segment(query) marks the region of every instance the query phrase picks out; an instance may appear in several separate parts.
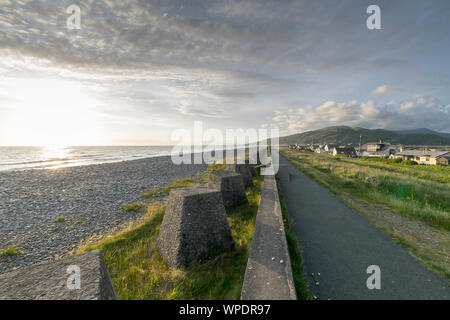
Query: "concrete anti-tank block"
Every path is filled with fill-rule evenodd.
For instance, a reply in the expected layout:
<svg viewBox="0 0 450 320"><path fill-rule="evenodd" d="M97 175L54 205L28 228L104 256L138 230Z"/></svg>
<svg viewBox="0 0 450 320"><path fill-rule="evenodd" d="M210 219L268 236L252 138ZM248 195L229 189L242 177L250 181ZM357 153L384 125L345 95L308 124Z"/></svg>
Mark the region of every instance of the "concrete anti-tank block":
<svg viewBox="0 0 450 320"><path fill-rule="evenodd" d="M216 256L232 248L234 244L227 218L225 209L220 191L218 190L200 187L185 188L175 189L170 192L164 218L162 223L157 241L157 249L166 263L171 268L175 268L186 265L193 261L202 261Z"/></svg>
<svg viewBox="0 0 450 320"><path fill-rule="evenodd" d="M0 300L116 300L116 296L111 279L100 251L96 250L82 254L68 256L64 258L50 262L41 263L19 269L0 275Z"/></svg>
<svg viewBox="0 0 450 320"><path fill-rule="evenodd" d="M211 173L209 179L208 184L208 188L216 189L220 190L225 208L229 210L244 204L248 204L248 200L245 192L245 188L243 183L243 179L242 175L234 172L228 171L217 171Z"/></svg>
<svg viewBox="0 0 450 320"><path fill-rule="evenodd" d="M247 188L253 186L253 181L251 172L249 168L249 165L245 164L227 164L226 166L226 170L241 174L243 177L244 187Z"/></svg>

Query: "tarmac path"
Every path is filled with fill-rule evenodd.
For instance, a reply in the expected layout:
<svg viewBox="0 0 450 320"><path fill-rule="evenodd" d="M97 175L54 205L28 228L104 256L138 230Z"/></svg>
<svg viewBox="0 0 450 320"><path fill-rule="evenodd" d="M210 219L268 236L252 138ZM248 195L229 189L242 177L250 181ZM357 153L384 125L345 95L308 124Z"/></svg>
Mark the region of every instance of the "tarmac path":
<svg viewBox="0 0 450 320"><path fill-rule="evenodd" d="M450 288L447 281L434 274L420 264L402 247L398 245L380 229L370 223L368 219L347 206L336 196L301 172L280 155L280 164L288 164L289 178L285 175L281 177L281 187L292 224L292 229L300 244L303 254L305 275L311 294L317 299L347 300L347 299L440 299L450 300ZM369 283L376 284L374 271L367 272L368 267L374 265L380 268L380 289L369 289L367 285L368 278L372 277Z"/></svg>

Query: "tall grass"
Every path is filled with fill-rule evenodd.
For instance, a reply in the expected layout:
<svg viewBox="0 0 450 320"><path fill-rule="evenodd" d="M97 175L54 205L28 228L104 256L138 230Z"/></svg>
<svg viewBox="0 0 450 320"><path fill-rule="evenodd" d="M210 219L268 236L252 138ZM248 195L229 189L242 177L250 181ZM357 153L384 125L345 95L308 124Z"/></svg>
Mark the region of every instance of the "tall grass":
<svg viewBox="0 0 450 320"><path fill-rule="evenodd" d="M382 168L376 168L361 166L350 161L339 161L325 157L318 157L312 153L300 152L282 149L281 153L301 169L319 182L337 190L345 191L357 195L370 201L387 205L403 215L420 219L434 226L450 230L450 191L449 184L429 181L413 177L402 173L389 171Z"/></svg>

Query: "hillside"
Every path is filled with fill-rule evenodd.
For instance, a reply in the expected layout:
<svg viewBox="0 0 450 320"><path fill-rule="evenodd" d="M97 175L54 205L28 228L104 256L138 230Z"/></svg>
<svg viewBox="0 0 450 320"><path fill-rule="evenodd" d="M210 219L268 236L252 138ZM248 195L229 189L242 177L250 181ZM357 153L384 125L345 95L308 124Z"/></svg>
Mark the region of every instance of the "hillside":
<svg viewBox="0 0 450 320"><path fill-rule="evenodd" d="M425 128L419 128L417 129L407 130L393 131L402 134L432 134L450 139L450 133L438 132Z"/></svg>
<svg viewBox="0 0 450 320"><path fill-rule="evenodd" d="M347 144L351 143L355 145L359 144L360 134L362 143L377 141L381 138L385 141L395 144L406 144L411 145L415 144L420 145L450 145L450 137L446 137L437 133L419 132L411 130L411 133L406 133L381 129L368 129L356 127L340 126L334 126L283 137L280 137L280 144L292 144L327 143Z"/></svg>

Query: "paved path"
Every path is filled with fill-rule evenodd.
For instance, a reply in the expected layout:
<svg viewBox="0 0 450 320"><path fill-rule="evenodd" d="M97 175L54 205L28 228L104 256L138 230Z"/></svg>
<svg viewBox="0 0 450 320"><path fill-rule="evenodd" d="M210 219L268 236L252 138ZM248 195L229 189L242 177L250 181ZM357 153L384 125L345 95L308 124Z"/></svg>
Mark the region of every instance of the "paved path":
<svg viewBox="0 0 450 320"><path fill-rule="evenodd" d="M298 239L303 251L306 279L310 288L310 293L320 299L444 299L450 300L450 288L446 280L440 278L422 266L403 248L395 243L382 231L373 225L363 216L349 208L336 196L302 173L286 160L280 156L280 164L288 164L289 179L282 178L281 184L289 214L291 218L293 231ZM365 284L370 275L365 272L370 265L376 265L380 267L381 273L381 289L369 290ZM315 273L313 278L310 273Z"/></svg>

